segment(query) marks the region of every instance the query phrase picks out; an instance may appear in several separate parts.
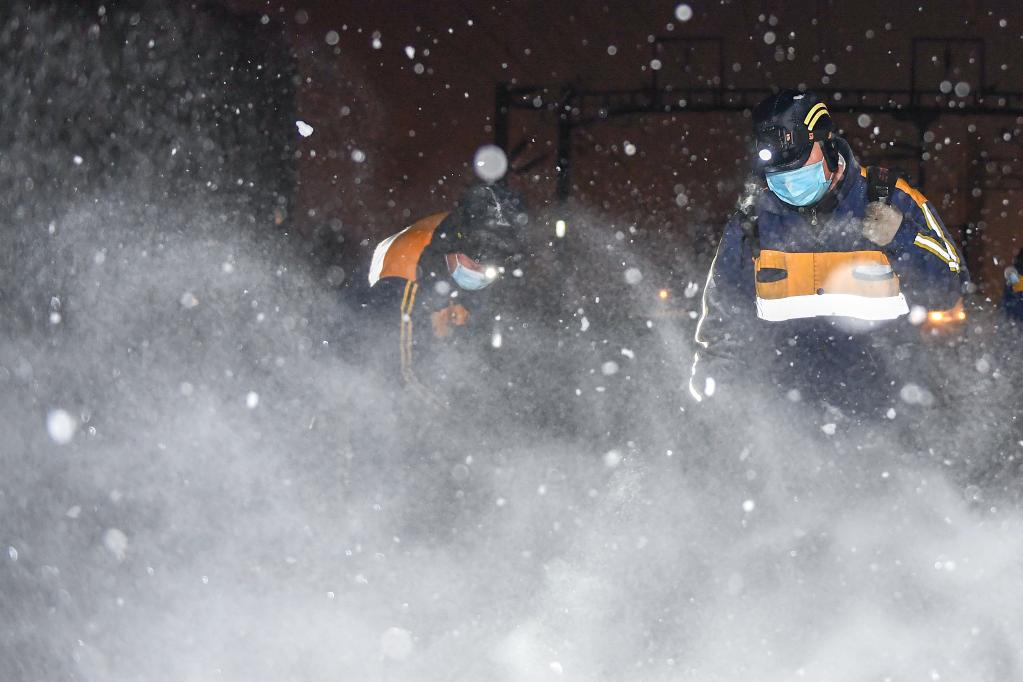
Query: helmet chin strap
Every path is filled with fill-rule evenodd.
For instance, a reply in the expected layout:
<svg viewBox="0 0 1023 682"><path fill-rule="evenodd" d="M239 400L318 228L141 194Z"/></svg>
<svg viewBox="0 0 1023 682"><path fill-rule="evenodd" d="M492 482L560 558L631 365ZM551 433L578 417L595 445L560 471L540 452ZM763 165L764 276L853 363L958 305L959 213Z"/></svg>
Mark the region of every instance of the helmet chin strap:
<svg viewBox="0 0 1023 682"><path fill-rule="evenodd" d="M831 174L837 172L840 166L841 157L833 141L831 132L826 139L820 141L821 149L824 155L825 164Z"/></svg>

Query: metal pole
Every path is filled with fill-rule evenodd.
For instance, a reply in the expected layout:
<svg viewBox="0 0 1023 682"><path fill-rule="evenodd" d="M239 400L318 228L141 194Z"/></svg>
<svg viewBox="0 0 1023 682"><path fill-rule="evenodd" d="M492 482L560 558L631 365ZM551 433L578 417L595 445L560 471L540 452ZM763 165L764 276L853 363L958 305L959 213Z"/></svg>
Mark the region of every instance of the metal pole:
<svg viewBox="0 0 1023 682"><path fill-rule="evenodd" d="M496 84L495 95L495 109L493 129L494 137L494 144L506 151L508 150L509 132L509 113L510 95L507 83L501 82Z"/></svg>
<svg viewBox="0 0 1023 682"><path fill-rule="evenodd" d="M570 194L571 190L570 165L571 161L571 146L572 124L569 113L560 112L557 128L557 180L556 191L558 200L564 202Z"/></svg>
<svg viewBox="0 0 1023 682"><path fill-rule="evenodd" d="M563 92L558 107L558 114L556 148L556 169L557 173L556 196L559 201L564 202L571 193L571 180L570 171L573 121L572 120L575 98L571 88L566 88Z"/></svg>

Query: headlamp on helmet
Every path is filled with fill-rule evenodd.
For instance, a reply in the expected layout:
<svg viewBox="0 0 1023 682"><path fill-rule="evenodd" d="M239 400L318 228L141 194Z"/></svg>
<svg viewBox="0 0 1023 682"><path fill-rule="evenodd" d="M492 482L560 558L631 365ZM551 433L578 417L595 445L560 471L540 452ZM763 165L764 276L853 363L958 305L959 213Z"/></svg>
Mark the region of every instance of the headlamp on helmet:
<svg viewBox="0 0 1023 682"><path fill-rule="evenodd" d="M830 140L833 124L826 106L814 93L785 90L764 100L753 110L753 128L756 151L755 165L760 172L778 172L796 169L804 165L812 152L814 143L821 141L828 167L833 170L837 167L837 152Z"/></svg>

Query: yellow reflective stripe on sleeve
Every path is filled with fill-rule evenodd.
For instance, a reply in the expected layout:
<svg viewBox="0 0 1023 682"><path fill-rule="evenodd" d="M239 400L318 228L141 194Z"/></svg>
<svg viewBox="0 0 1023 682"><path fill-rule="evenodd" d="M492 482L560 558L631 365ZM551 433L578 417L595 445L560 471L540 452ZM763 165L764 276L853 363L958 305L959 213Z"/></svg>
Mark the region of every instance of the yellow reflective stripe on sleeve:
<svg viewBox="0 0 1023 682"><path fill-rule="evenodd" d="M412 350L413 334L411 312L415 297L417 285L414 281L407 281L404 291L400 311L400 365L403 378L407 381L411 380L412 368Z"/></svg>
<svg viewBox="0 0 1023 682"><path fill-rule="evenodd" d="M930 229L935 232L944 244L945 249L949 256L949 261L950 265L954 263L958 270L959 260L957 252L955 248L945 234L931 212L926 202L921 208Z"/></svg>
<svg viewBox="0 0 1023 682"><path fill-rule="evenodd" d="M960 272L960 260L957 250L946 235L929 207L929 203L925 196L907 183L904 179L899 179L895 187L907 194L919 208L929 229L937 236L939 241L918 234L915 244L933 253L947 263L951 271ZM929 246L925 246L919 241L923 238Z"/></svg>
<svg viewBox="0 0 1023 682"><path fill-rule="evenodd" d="M918 233L914 241L915 245L928 251L939 258L948 265L950 270L954 272L958 272L960 268L958 262L954 261L950 256L943 245L939 244L935 239Z"/></svg>
<svg viewBox="0 0 1023 682"><path fill-rule="evenodd" d="M824 103L818 103L811 108L808 112L804 119L803 123L812 129L809 122L814 116L818 112L822 110L826 113L826 108Z"/></svg>

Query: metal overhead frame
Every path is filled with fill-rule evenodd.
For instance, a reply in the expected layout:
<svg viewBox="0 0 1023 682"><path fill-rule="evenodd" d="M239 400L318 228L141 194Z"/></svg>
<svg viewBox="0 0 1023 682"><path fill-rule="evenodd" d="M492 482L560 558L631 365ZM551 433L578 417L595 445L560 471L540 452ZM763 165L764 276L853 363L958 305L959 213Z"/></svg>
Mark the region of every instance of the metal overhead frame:
<svg viewBox="0 0 1023 682"><path fill-rule="evenodd" d="M610 119L637 115L738 112L751 109L773 91L767 88L733 88L725 85L722 71L724 62L721 38L682 39L667 38L654 41L655 54L664 45L674 43L707 44L717 47L717 75L712 86L660 86L656 69L649 86L632 89L578 89L568 84L557 86L510 86L506 83L497 84L495 100L495 144L508 149L509 114L514 110L552 113L557 117L556 191L559 200L567 199L571 190L572 133L576 129ZM813 89L828 98L830 109L837 112L886 114L915 126L922 149L924 135L936 120L944 116L998 117L1023 116L1023 92L1001 92L984 81L985 56L983 39L923 37L913 39L909 89L869 89L822 87ZM971 46L979 52L979 85L963 96L920 89L918 79L919 63L917 57L921 47L943 45L945 72L951 68L952 45ZM924 186L923 160L918 157L917 184Z"/></svg>

